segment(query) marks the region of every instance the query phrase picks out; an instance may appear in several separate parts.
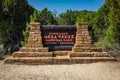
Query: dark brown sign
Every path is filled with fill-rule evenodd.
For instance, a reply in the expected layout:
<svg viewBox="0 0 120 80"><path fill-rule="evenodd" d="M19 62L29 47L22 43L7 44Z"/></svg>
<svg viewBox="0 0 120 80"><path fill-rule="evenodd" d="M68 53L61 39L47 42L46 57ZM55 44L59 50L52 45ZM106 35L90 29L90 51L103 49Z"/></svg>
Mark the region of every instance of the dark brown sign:
<svg viewBox="0 0 120 80"><path fill-rule="evenodd" d="M51 26L44 26L42 27L42 31L43 43L45 47L49 47L50 50L71 50L74 45L75 41L75 37L76 31L75 29L70 30L72 29L69 29L74 27L75 28L74 26L70 27L64 26L61 27L59 24L59 26L56 25L56 27L54 26L55 27ZM61 29L59 28L63 28Z"/></svg>

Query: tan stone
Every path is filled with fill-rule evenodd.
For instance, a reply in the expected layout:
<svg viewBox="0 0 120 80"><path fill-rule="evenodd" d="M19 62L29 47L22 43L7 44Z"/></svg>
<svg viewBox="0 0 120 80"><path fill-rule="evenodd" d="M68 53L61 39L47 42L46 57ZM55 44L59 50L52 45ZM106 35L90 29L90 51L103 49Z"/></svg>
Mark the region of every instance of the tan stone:
<svg viewBox="0 0 120 80"><path fill-rule="evenodd" d="M14 52L12 56L14 57L9 57L4 60L6 64L7 63L15 63L36 64L49 64L54 63L52 64L67 63L83 63L105 61L116 61L116 59L111 58L109 54L106 52L100 52L103 51L99 48L96 48L92 43L92 39L90 35L89 36L88 27L88 23L78 23L76 28L77 28L76 36L76 40L73 49L72 47L72 52L70 51L60 51L48 52L49 50L49 48L47 48L43 47L42 40L41 30L40 23L32 22L30 24L30 31L28 40L28 44L24 47L21 47L19 51L18 52Z"/></svg>
<svg viewBox="0 0 120 80"><path fill-rule="evenodd" d="M115 59L108 57L72 57L71 60L72 63L86 63L99 62L112 61L117 61L117 59Z"/></svg>
<svg viewBox="0 0 120 80"><path fill-rule="evenodd" d="M48 52L48 48L38 47L23 47L19 49L21 50L19 51L24 52Z"/></svg>
<svg viewBox="0 0 120 80"><path fill-rule="evenodd" d="M54 64L63 63L70 63L70 58L65 56L63 57L55 57L53 58L53 62Z"/></svg>
<svg viewBox="0 0 120 80"><path fill-rule="evenodd" d="M42 47L44 48L36 48L36 51L39 52L48 52L48 48Z"/></svg>
<svg viewBox="0 0 120 80"><path fill-rule="evenodd" d="M91 44L93 42L89 41L76 41L76 44Z"/></svg>
<svg viewBox="0 0 120 80"><path fill-rule="evenodd" d="M96 47L92 44L75 44L74 47Z"/></svg>
<svg viewBox="0 0 120 80"><path fill-rule="evenodd" d="M53 54L54 52L54 56L68 56L70 54L68 53L72 51L54 51Z"/></svg>
<svg viewBox="0 0 120 80"><path fill-rule="evenodd" d="M30 25L34 25L32 24L36 25L40 25L40 23L38 22L30 22Z"/></svg>
<svg viewBox="0 0 120 80"><path fill-rule="evenodd" d="M5 59L4 62L7 63L17 63L20 64L18 63L27 64L51 64L52 62L52 58L50 57L9 57Z"/></svg>
<svg viewBox="0 0 120 80"><path fill-rule="evenodd" d="M13 57L52 57L53 55L53 53L51 52L23 52L17 51L19 52L14 52L13 55Z"/></svg>
<svg viewBox="0 0 120 80"><path fill-rule="evenodd" d="M110 57L109 53L105 52L71 52L70 55L70 57Z"/></svg>

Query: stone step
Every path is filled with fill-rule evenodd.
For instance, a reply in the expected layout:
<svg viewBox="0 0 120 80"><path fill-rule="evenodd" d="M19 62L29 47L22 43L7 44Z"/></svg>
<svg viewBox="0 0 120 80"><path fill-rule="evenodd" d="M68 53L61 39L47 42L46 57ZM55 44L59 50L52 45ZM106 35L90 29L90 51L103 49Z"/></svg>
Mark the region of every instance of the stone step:
<svg viewBox="0 0 120 80"><path fill-rule="evenodd" d="M19 52L14 52L13 55L13 57L52 57L53 56L53 52L23 52L17 51Z"/></svg>
<svg viewBox="0 0 120 80"><path fill-rule="evenodd" d="M53 57L53 64L57 64L64 63L70 63L70 57L68 56L56 56L58 57Z"/></svg>
<svg viewBox="0 0 120 80"><path fill-rule="evenodd" d="M9 63L14 64L12 63L22 64L20 63L25 64L57 64L72 63L87 63L98 62L113 61L118 61L118 59L116 59L109 57L71 57L71 58L67 56L62 57L64 56L60 57L9 57L4 60L5 63Z"/></svg>
<svg viewBox="0 0 120 80"><path fill-rule="evenodd" d="M20 50L22 52L48 52L48 48L38 47L21 47Z"/></svg>
<svg viewBox="0 0 120 80"><path fill-rule="evenodd" d="M92 41L76 41L76 44L92 44Z"/></svg>
<svg viewBox="0 0 120 80"><path fill-rule="evenodd" d="M68 54L70 55L68 56L73 57L110 57L109 53L107 52L72 52Z"/></svg>
<svg viewBox="0 0 120 80"><path fill-rule="evenodd" d="M87 46L89 47L73 47L72 50L74 52L102 52L102 49L101 48L91 47Z"/></svg>
<svg viewBox="0 0 120 80"><path fill-rule="evenodd" d="M29 48L30 47L43 47L43 44L31 44L29 43L24 46Z"/></svg>
<svg viewBox="0 0 120 80"><path fill-rule="evenodd" d="M78 27L77 28L77 32L82 31L80 30L84 31L88 31L87 26L86 28Z"/></svg>
<svg viewBox="0 0 120 80"><path fill-rule="evenodd" d="M118 59L116 59L109 57L71 57L71 63L87 63L100 62L113 61L118 61Z"/></svg>
<svg viewBox="0 0 120 80"><path fill-rule="evenodd" d="M75 44L74 47L95 47L95 45L93 44Z"/></svg>
<svg viewBox="0 0 120 80"><path fill-rule="evenodd" d="M69 63L70 62L70 58L68 56L56 57L11 57L13 56L7 58L3 61L6 63L13 63L22 64L20 63L25 64L52 64L65 63Z"/></svg>
<svg viewBox="0 0 120 80"><path fill-rule="evenodd" d="M53 51L54 56L67 56L69 53L70 52L72 51Z"/></svg>
<svg viewBox="0 0 120 80"><path fill-rule="evenodd" d="M76 40L83 39L91 39L91 36L83 35L79 36L81 35L77 36L76 35Z"/></svg>
<svg viewBox="0 0 120 80"><path fill-rule="evenodd" d="M52 63L52 59L54 58L51 57L9 57L5 59L4 62L7 63L11 63L11 64L13 63L22 64L20 63L25 64L51 64Z"/></svg>

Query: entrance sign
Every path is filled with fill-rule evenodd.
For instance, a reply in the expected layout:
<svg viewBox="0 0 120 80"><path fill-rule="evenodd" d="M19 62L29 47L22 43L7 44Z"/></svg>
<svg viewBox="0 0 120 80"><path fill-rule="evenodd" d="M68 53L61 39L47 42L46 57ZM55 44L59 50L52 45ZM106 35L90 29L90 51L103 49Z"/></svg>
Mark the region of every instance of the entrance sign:
<svg viewBox="0 0 120 80"><path fill-rule="evenodd" d="M45 47L49 47L50 50L72 50L73 45L74 47L75 42L76 30L76 26L74 25L41 25L42 39L43 37L42 41L43 39L43 43Z"/></svg>
<svg viewBox="0 0 120 80"><path fill-rule="evenodd" d="M75 25L41 25L40 23L36 22L31 22L30 25L30 30L28 39L28 43L23 47L21 47L19 51L13 53L13 57L9 57L4 60L5 63L16 63L33 64L46 64L71 63L86 63L104 61L118 61L118 59L116 59L110 58L110 54L109 56L108 52L102 52L102 49L100 48L95 47L94 43L93 45L92 43L92 39L90 35L89 34L88 27L88 23L77 23L75 27ZM67 51L68 50L70 51Z"/></svg>

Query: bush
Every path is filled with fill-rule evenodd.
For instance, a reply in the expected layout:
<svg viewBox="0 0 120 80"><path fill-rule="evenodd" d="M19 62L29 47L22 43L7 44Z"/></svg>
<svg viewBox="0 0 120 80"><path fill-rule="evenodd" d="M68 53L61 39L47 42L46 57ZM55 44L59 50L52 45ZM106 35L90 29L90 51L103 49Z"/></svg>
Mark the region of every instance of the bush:
<svg viewBox="0 0 120 80"><path fill-rule="evenodd" d="M24 46L28 43L29 31L26 29L27 30L23 31L24 39L25 40L21 41L21 45Z"/></svg>
<svg viewBox="0 0 120 80"><path fill-rule="evenodd" d="M116 57L114 58L119 58L120 60L120 51L118 50L112 50L114 51L110 50L109 52L111 56Z"/></svg>
<svg viewBox="0 0 120 80"><path fill-rule="evenodd" d="M102 48L102 51L109 52L110 55L115 58L120 58L120 45L118 43L108 44L104 43L106 42L98 42L94 44L97 46L95 47L98 47Z"/></svg>
<svg viewBox="0 0 120 80"><path fill-rule="evenodd" d="M0 60L3 60L4 58L4 56L3 52L0 51Z"/></svg>
<svg viewBox="0 0 120 80"><path fill-rule="evenodd" d="M101 47L101 48L105 45L104 42L99 42L95 43L96 48L97 47Z"/></svg>
<svg viewBox="0 0 120 80"><path fill-rule="evenodd" d="M116 58L120 58L120 45L117 43L112 43L114 44L109 45L111 44L107 45L109 44L105 44L104 48L103 46L103 51L106 51L110 53L110 55Z"/></svg>

